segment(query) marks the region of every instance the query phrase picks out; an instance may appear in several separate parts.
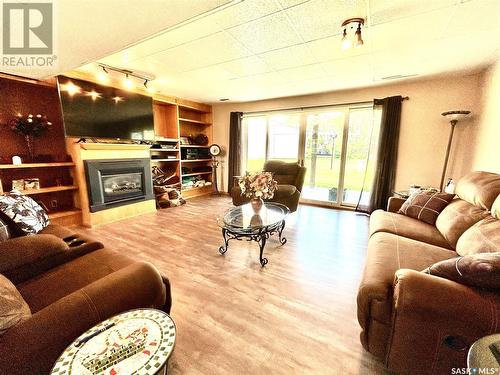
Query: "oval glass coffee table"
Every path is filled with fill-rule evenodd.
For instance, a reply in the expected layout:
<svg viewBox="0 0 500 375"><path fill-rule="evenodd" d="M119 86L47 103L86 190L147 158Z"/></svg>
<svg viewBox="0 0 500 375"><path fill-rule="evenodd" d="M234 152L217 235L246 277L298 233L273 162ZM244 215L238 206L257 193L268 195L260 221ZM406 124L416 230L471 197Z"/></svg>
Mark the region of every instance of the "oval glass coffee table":
<svg viewBox="0 0 500 375"><path fill-rule="evenodd" d="M226 211L223 216L217 219L218 223L222 230L222 234L224 239L224 244L219 249L219 253L224 254L228 249L228 242L233 239L240 240L255 241L259 244L260 252L259 260L262 267L268 263L268 259L263 257L263 253L266 242L271 235L278 234L280 243L283 245L288 241L283 236L283 232L285 225L285 218L291 212L288 208L282 204L271 202L265 202L259 212L255 212L250 204L234 207Z"/></svg>

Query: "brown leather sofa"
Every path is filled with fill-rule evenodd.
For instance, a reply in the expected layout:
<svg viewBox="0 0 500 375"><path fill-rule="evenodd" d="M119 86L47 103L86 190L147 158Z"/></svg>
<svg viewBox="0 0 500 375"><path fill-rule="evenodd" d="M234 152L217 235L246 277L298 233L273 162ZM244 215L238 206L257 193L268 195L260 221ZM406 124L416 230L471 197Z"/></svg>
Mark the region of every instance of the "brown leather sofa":
<svg viewBox="0 0 500 375"><path fill-rule="evenodd" d="M270 160L265 163L263 169L266 172L273 172L273 177L278 183L278 185L273 198L268 201L271 201L283 204L289 208L291 212L296 211L299 202L301 191L303 187L306 170L307 169L296 163L289 163L277 160ZM231 192L233 204L237 206L248 203L250 199L241 195L241 189L236 183ZM240 176L235 176L236 178Z"/></svg>
<svg viewBox="0 0 500 375"><path fill-rule="evenodd" d="M478 338L500 331L500 293L472 288L446 279L420 272L436 262L462 255L484 252L500 252L500 175L486 172L474 172L460 179L456 187L456 198L440 213L434 226L397 213L404 200L391 197L387 211L377 210L370 217L370 232L365 269L358 293L358 319L362 329L360 337L365 349L382 360L391 371L403 374L451 374L453 368L466 368L467 349Z"/></svg>
<svg viewBox="0 0 500 375"><path fill-rule="evenodd" d="M153 307L169 312L171 305L170 285L168 279L162 276L154 266L146 262L136 261L118 252L104 248L102 244L91 239L77 234L66 228L55 225L48 225L40 234L12 239L0 243L0 272L14 283L31 310L32 316L27 320L12 327L0 337L0 374L18 375L33 374L48 374L57 358L76 337L99 322L121 312L136 308Z"/></svg>

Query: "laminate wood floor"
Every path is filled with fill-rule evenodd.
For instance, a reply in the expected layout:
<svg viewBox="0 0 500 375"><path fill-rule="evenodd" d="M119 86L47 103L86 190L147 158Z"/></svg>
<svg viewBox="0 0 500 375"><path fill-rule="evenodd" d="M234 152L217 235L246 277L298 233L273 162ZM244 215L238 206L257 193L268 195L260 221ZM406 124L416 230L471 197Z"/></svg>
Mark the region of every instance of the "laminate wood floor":
<svg viewBox="0 0 500 375"><path fill-rule="evenodd" d="M359 341L359 328L356 317L356 294L363 267L368 235L368 218L357 213L301 205L299 210L288 217L284 234L289 241L282 247L275 237L268 240L265 251L269 264L263 269L258 262L258 246L255 242L231 241L227 253L221 256L217 249L222 243L221 233L215 218L232 205L230 199L223 195L190 199L185 206L167 209L95 228L79 230L104 242L107 247L116 249L135 258L150 261L169 277L172 285L173 303L171 314L177 325L178 335L175 350L169 364L169 374L386 374L382 364L363 350Z"/></svg>

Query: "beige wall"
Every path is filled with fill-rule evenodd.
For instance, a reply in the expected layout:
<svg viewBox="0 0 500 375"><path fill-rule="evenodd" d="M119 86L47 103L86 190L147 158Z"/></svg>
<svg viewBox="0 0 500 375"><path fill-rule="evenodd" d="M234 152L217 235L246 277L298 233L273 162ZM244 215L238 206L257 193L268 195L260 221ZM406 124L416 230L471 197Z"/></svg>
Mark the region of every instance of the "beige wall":
<svg viewBox="0 0 500 375"><path fill-rule="evenodd" d="M483 170L498 173L500 173L500 72L500 60L485 72L480 89L481 88L482 95L481 102L481 110L479 114L479 118L472 148L473 155L472 162L472 168L475 170Z"/></svg>
<svg viewBox="0 0 500 375"><path fill-rule="evenodd" d="M335 104L350 102L370 101L374 98L379 98L395 95L409 96L411 100L403 102L396 182L396 189L406 188L411 184L438 186L439 184L450 127L446 119L441 116L442 111L457 109L468 109L475 113L479 113L480 103L480 84L484 74L475 74L464 76L448 76L432 79L407 81L395 84L375 87L261 101L241 103L214 104L214 140L227 150L228 144L229 112L234 111L249 112L296 107ZM473 161L470 153L459 152L463 149L469 150L468 128L475 127L478 119L475 115L458 125L450 159L449 177L457 178L471 170ZM223 158L219 180L220 186L227 187L227 160Z"/></svg>

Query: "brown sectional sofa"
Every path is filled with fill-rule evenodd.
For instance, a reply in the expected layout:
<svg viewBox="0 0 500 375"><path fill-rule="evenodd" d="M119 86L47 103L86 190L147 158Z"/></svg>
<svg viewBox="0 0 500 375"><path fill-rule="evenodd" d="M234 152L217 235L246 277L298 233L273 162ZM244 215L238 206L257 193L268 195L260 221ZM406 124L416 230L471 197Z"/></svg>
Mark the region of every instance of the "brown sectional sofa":
<svg viewBox="0 0 500 375"><path fill-rule="evenodd" d="M370 232L365 269L358 293L358 319L362 329L360 339L366 350L383 360L390 370L403 374L450 374L453 367L466 367L467 347L479 338L500 331L500 296L498 292L476 289L445 279L420 272L436 262L458 256L483 252L500 252L500 175L486 172L474 172L459 180L456 189L457 197L440 213L434 226L397 213L404 200L391 197L387 211L377 210L370 217Z"/></svg>
<svg viewBox="0 0 500 375"><path fill-rule="evenodd" d="M74 339L97 323L121 312L136 308L153 307L169 312L171 305L170 285L168 279L162 276L154 266L149 263L134 260L118 252L104 248L102 244L75 233L69 229L55 225L49 225L38 235L11 239L0 243L0 272L14 283L31 310L32 316L27 320L14 326L0 337L0 374L48 374L57 358Z"/></svg>

